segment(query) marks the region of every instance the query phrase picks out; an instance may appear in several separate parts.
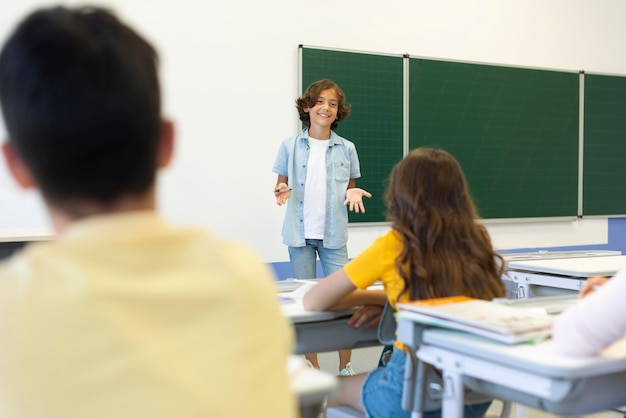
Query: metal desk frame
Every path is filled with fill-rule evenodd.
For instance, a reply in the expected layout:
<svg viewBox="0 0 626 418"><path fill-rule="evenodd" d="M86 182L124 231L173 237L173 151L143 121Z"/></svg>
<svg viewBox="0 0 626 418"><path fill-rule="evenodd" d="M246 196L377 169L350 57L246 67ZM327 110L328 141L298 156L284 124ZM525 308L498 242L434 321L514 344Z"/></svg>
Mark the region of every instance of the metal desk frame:
<svg viewBox="0 0 626 418"><path fill-rule="evenodd" d="M432 364L443 371L442 417L447 418L459 418L463 416L465 388L494 398L517 403L560 415L578 415L610 409L624 405L623 387L626 382L626 359L592 358L566 358L555 354L550 340L533 345L529 344L508 345L495 342L463 332L425 327L400 315L398 319L398 338L410 348L410 357L414 361L406 369L404 394L406 403L416 416L421 413L419 398L423 392L423 383L420 379L420 362Z"/></svg>

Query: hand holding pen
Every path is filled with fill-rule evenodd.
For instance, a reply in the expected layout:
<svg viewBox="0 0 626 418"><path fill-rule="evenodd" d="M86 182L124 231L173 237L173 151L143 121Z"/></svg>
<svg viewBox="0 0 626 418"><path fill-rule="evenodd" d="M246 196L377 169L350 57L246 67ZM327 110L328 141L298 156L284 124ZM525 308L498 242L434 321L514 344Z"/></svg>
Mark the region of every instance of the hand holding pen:
<svg viewBox="0 0 626 418"><path fill-rule="evenodd" d="M285 204L290 196L291 188L290 189L286 183L278 183L274 189L274 193L276 198L276 202L278 206L281 206Z"/></svg>

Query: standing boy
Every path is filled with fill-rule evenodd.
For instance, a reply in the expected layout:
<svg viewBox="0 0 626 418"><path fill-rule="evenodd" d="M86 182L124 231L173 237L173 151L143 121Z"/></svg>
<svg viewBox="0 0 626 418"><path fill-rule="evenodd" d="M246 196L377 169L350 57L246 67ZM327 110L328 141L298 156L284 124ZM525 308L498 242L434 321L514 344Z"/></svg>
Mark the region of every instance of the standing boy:
<svg viewBox="0 0 626 418"><path fill-rule="evenodd" d="M316 260L319 255L324 277L340 269L347 263L348 216L346 206L358 213L364 211L362 197L372 197L369 192L355 187L355 179L361 176L358 156L354 144L334 132L339 122L349 116L350 110L344 94L337 84L330 80L325 79L314 82L296 102L299 115L306 128L296 135L283 141L272 169L278 176L275 188L276 202L280 206L288 202L283 228L283 242L287 245L294 277L300 279L316 278ZM339 370L342 375L355 375L350 364L351 350L339 351ZM313 367L320 369L316 354L307 354L307 359Z"/></svg>
<svg viewBox="0 0 626 418"><path fill-rule="evenodd" d="M173 227L156 213L156 171L169 163L173 148L173 123L162 119L156 53L152 46L109 12L96 8L54 8L37 10L20 23L0 52L0 100L9 138L2 148L9 170L20 185L39 189L58 235L55 241L30 245L0 267L0 416L8 418L59 418L296 417L297 410L286 372L287 359L292 349L292 332L280 312L270 271L254 252L242 245L219 240L203 229Z"/></svg>

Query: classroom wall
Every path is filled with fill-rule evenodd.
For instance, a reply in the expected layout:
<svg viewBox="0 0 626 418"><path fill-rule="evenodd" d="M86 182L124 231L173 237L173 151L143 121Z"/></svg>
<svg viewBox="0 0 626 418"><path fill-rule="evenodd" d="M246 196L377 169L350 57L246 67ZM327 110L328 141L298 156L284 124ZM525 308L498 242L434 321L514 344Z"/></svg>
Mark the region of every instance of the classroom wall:
<svg viewBox="0 0 626 418"><path fill-rule="evenodd" d="M618 74L626 74L626 60L622 45L626 39L625 13L626 3L621 0L534 0L514 1L490 0L388 1L384 5L372 0L356 0L307 2L295 0L240 1L148 0L110 0L97 3L111 7L149 38L160 51L165 114L176 121L178 142L174 164L161 175L159 205L166 216L179 224L202 224L213 229L219 235L243 241L256 248L269 263L280 263L289 259L280 235L284 209L276 206L272 192L276 176L270 172L280 141L300 129L293 102L298 94L297 48L299 44L354 50L416 55L433 58ZM549 222L488 223L495 245L501 250L579 246L608 246L611 224L606 218ZM46 235L51 232L39 200L34 194L18 191L0 163L0 239ZM4 40L13 24L33 7L55 3L36 0L3 0L0 16L0 40ZM376 237L387 230L387 226L350 226L349 255L353 257ZM6 134L0 124L0 137Z"/></svg>

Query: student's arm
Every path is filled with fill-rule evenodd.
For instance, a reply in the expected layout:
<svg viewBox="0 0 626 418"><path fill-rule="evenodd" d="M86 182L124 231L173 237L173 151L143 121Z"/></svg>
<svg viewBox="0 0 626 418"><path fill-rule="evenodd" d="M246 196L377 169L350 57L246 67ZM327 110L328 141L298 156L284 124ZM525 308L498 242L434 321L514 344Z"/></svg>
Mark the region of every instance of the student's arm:
<svg viewBox="0 0 626 418"><path fill-rule="evenodd" d="M626 289L626 269L622 269L602 286L556 317L553 327L553 334L552 338L557 352L568 356L591 356L596 354L623 337L626 332L626 305L625 301Z"/></svg>
<svg viewBox="0 0 626 418"><path fill-rule="evenodd" d="M343 269L341 269L320 282L307 291L303 299L303 305L305 309L314 311L335 310L340 310L363 305L384 305L386 301L386 296L383 290L359 290L350 280Z"/></svg>
<svg viewBox="0 0 626 418"><path fill-rule="evenodd" d="M344 202L344 206L349 205L349 210L352 211L364 213L365 211L363 202L362 198L365 197L371 198L371 193L359 188L355 188L355 179L350 179L346 193L346 198Z"/></svg>
<svg viewBox="0 0 626 418"><path fill-rule="evenodd" d="M287 200L290 196L290 190L288 186L288 177L286 176L278 175L277 182L274 191L275 196L277 205L281 206L287 202Z"/></svg>

